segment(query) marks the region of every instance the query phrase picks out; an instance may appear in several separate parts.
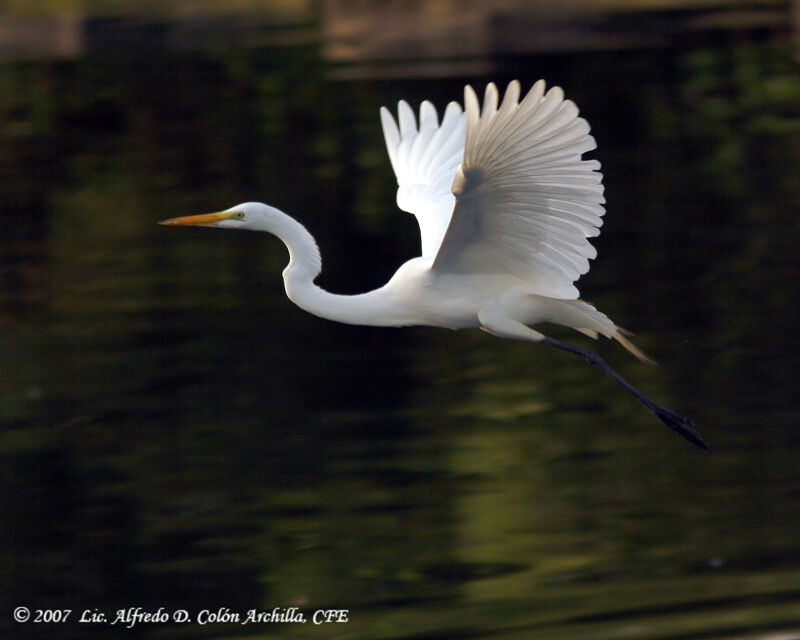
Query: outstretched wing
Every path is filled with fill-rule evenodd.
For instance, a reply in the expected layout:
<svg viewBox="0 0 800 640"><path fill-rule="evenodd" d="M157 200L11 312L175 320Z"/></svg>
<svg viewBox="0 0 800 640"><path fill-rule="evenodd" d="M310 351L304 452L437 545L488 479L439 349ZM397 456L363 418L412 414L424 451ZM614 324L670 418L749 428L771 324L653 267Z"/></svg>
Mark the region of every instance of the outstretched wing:
<svg viewBox="0 0 800 640"><path fill-rule="evenodd" d="M389 111L384 106L380 112L383 131L389 156L398 182L397 203L400 209L415 214L420 228L423 256L434 256L439 248L450 220L455 200L451 190L452 179L462 159L465 135L465 124L464 115L459 105L453 102L448 105L440 126L436 110L428 100L420 104L419 129L412 110L405 101L399 101L398 106L399 127Z"/></svg>
<svg viewBox="0 0 800 640"><path fill-rule="evenodd" d="M569 299L578 298L578 292L573 283L589 269L589 259L596 257L596 251L586 238L598 235L605 209L600 162L581 160L582 154L596 147L587 122L578 116L578 108L556 86L545 93L544 81L538 81L520 103L520 84L516 81L510 83L498 109L498 91L494 84L487 85L482 112L472 87L465 87L466 139L463 159L451 186L457 200L447 230L433 265L434 269L465 273L507 273L527 281L535 292L548 296Z"/></svg>

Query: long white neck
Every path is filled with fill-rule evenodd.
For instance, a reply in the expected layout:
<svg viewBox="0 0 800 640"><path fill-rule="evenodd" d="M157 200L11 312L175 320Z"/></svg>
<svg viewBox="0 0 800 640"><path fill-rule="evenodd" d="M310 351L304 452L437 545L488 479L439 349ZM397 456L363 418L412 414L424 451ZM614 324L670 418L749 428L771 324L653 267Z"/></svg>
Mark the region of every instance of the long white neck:
<svg viewBox="0 0 800 640"><path fill-rule="evenodd" d="M322 265L319 249L312 235L298 222L286 214L281 214L276 220L270 231L285 243L289 251L290 259L288 266L282 271L287 296L299 307L317 316L334 321L350 324L380 326L399 326L411 324L403 311L396 303L395 296L385 287L357 295L339 295L328 292L317 286L314 281L321 271Z"/></svg>

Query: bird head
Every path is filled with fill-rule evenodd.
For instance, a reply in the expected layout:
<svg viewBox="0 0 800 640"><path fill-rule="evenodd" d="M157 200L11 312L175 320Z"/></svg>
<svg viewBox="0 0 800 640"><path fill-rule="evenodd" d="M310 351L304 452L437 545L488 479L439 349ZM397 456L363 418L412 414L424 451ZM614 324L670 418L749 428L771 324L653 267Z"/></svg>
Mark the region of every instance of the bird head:
<svg viewBox="0 0 800 640"><path fill-rule="evenodd" d="M159 224L167 226L195 226L214 227L230 229L269 230L273 221L282 213L278 210L262 203L249 202L237 205L227 210L213 213L172 218L160 221Z"/></svg>

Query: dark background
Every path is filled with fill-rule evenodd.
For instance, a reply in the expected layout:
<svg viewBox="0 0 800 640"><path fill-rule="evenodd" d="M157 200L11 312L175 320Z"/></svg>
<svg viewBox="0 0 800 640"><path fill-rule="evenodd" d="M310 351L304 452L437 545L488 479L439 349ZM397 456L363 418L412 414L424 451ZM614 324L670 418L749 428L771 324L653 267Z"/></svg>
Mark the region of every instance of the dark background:
<svg viewBox="0 0 800 640"><path fill-rule="evenodd" d="M321 13L248 32L248 15L231 22L213 11L202 20L209 46L170 46L175 20L114 15L88 18L75 54L9 53L0 66L0 620L6 638L504 638L788 639L800 637L800 394L797 326L800 322L800 77L788 31L743 25L657 38L640 23L602 14L614 33L640 34L640 44L523 51L495 46L463 57L423 51L413 59L345 60L331 53ZM281 243L263 234L159 228L156 221L262 199L299 218L319 240L325 266L319 283L336 292L355 293L380 285L419 247L414 219L394 207L395 186L378 121L379 106L430 98L439 109L462 97L463 85L520 78L525 88L540 77L563 87L592 125L605 175L608 211L592 271L579 282L583 296L637 335L636 342L663 366L646 367L615 345L548 328L556 336L594 349L654 400L694 417L715 452L704 455L667 430L613 382L569 354L473 332L350 327L322 321L297 309L285 298L279 273L288 259ZM348 624L74 625L85 608L107 613L139 605L149 611L290 607L350 609ZM15 624L11 611L16 607L73 609L68 625Z"/></svg>

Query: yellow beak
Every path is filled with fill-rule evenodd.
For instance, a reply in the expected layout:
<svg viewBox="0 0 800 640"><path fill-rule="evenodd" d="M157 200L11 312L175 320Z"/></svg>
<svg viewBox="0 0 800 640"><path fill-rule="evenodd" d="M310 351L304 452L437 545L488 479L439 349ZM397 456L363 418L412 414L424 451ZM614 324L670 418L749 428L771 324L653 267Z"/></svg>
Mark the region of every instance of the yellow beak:
<svg viewBox="0 0 800 640"><path fill-rule="evenodd" d="M208 225L213 225L221 221L232 217L238 213L237 211L224 211L213 213L198 215L180 217L168 219L159 222L160 225L181 225L185 226Z"/></svg>

